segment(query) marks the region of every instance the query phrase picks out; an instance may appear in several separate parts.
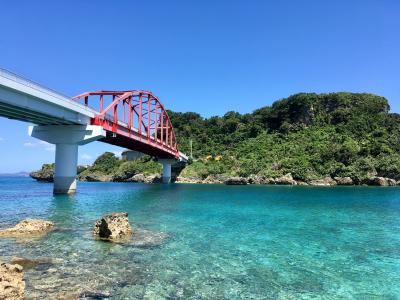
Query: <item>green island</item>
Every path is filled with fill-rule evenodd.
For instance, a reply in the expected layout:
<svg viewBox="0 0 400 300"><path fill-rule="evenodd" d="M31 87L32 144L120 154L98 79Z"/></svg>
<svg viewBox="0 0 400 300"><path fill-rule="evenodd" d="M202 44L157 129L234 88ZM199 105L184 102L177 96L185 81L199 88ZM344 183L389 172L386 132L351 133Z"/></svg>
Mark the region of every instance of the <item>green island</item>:
<svg viewBox="0 0 400 300"><path fill-rule="evenodd" d="M193 112L184 113L168 111L182 152L192 154L189 164L177 173L175 178L176 182L198 183L257 184L348 185L397 185L400 172L400 125L400 114L390 113L390 107L386 98L377 95L364 93L337 92L327 94L299 93L278 101L247 114L231 111L222 116L205 117ZM109 151L96 159L92 166L78 167L78 179L82 181L103 181L158 182L160 178L161 165L152 158L145 156L133 161L121 160ZM45 164L40 171L31 173L32 177L44 181L52 181L53 165Z"/></svg>

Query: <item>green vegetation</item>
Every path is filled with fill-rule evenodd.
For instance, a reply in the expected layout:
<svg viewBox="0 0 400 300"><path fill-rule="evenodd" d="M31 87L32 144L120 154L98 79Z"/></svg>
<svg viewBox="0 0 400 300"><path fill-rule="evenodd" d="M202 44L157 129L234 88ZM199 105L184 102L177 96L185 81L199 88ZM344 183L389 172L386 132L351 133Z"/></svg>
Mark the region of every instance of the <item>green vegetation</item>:
<svg viewBox="0 0 400 300"><path fill-rule="evenodd" d="M385 98L370 94L342 93L329 94L301 93L276 102L271 105L256 110L252 113L243 115L236 112L229 112L221 117L202 118L199 114L191 112L185 113L169 112L177 137L180 150L186 154L190 154L189 141L193 140L193 161L180 173L182 177L203 179L211 175L242 176L260 175L275 178L290 173L295 180L307 181L327 177L351 177L355 183L367 182L368 178L379 176L400 180L400 115L389 112L389 105ZM79 168L80 178L94 174L102 176L109 176L110 180L123 180L139 173L147 175L160 173L162 168L153 158L146 156L134 161L121 160L112 153L106 152L97 159L92 166L85 169ZM54 165L43 165L43 171L52 169Z"/></svg>
<svg viewBox="0 0 400 300"><path fill-rule="evenodd" d="M87 167L80 175L82 177L93 174L102 175L109 175L115 178L125 177L132 176L136 174L142 174L146 175L155 174L161 173L162 166L149 156L144 156L136 160L132 161L128 161L117 158L114 153L106 152L98 157L95 161L92 166Z"/></svg>
<svg viewBox="0 0 400 300"><path fill-rule="evenodd" d="M189 154L189 140L193 140L193 150L194 162L183 170L180 176L204 178L210 175L223 174L234 176L264 175L268 177L276 177L290 172L295 179L302 180L316 179L326 176L350 177L357 182L361 182L369 177L376 175L400 180L400 116L389 112L389 105L385 98L371 94L341 93L329 94L301 93L276 102L272 106L260 108L252 113L242 115L236 112L228 112L224 116L205 119L195 113L169 113L176 132L181 151Z"/></svg>

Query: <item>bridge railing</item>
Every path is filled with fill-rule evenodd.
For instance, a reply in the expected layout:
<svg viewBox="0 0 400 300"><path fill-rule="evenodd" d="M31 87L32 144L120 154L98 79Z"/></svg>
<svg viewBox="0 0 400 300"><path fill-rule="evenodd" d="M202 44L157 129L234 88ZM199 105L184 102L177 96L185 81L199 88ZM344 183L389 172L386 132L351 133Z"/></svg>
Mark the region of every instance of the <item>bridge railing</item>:
<svg viewBox="0 0 400 300"><path fill-rule="evenodd" d="M84 93L71 99L82 102L84 105L96 110L99 112L93 120L93 124L100 125L106 130L118 134L127 129L130 133L134 133L138 135L143 142L167 149L175 154L175 156L179 156L179 151L174 130L167 112L157 97L148 91L136 90L130 90L128 91L97 91Z"/></svg>

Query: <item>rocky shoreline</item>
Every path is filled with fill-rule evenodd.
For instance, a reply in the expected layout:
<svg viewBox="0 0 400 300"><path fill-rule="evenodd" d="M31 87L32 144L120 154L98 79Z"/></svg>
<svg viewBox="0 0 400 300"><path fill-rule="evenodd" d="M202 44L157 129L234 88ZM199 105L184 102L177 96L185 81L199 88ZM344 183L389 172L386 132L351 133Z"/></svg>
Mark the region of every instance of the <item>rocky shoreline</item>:
<svg viewBox="0 0 400 300"><path fill-rule="evenodd" d="M400 186L400 180L396 180L391 178L376 176L372 176L364 180L360 180L349 177L333 177L328 176L318 179L311 179L304 181L294 179L290 173L283 176L275 178L267 177L258 175L254 175L247 177L231 177L224 175L211 175L205 178L197 178L177 177L174 182L179 183L212 184L241 185L247 185L251 184L264 185L290 185L313 186L334 186L338 185L345 186L359 185L380 186ZM122 182L145 183L161 183L162 179L160 174L154 174L148 175L139 173L137 174L125 173L121 175L107 175L95 172L89 174L81 173L76 176L79 181L90 182ZM31 177L41 182L53 182L53 172L48 170L40 170L35 172L29 173Z"/></svg>
<svg viewBox="0 0 400 300"><path fill-rule="evenodd" d="M400 182L390 178L375 176L373 176L363 181L355 180L349 177L335 177L333 178L328 176L321 179L312 179L305 181L295 180L290 173L277 178L269 178L262 176L237 177L215 176L209 176L204 179L198 178L190 178L178 177L176 181L178 183L214 184L239 185L249 185L253 184L262 185L288 185L311 186L351 186L358 185L381 186L400 186Z"/></svg>
<svg viewBox="0 0 400 300"><path fill-rule="evenodd" d="M127 173L120 175L109 175L103 174L96 172L94 172L89 174L85 173L79 173L77 176L77 180L85 182L126 182L149 183L161 183L162 179L160 174L152 174L148 175L139 173L137 174L131 174ZM29 176L34 179L40 182L54 182L54 174L53 170L42 168L41 170L35 171L30 173Z"/></svg>

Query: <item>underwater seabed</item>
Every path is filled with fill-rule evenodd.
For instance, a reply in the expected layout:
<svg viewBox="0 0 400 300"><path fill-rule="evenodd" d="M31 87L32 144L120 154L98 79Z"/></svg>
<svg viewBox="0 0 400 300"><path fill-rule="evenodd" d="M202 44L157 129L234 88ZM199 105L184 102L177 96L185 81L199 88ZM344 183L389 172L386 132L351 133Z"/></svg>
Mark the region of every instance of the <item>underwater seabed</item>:
<svg viewBox="0 0 400 300"><path fill-rule="evenodd" d="M6 259L17 256L41 261L25 269L26 299L63 299L67 298L108 299L400 299L400 192L399 188L359 187L320 187L194 185L187 184L155 185L120 183L79 183L78 192L75 196L52 196L52 184L37 183L29 178L0 178L0 227L8 227L25 218L40 218L55 222L57 229L40 239L0 238L0 256ZM91 233L95 221L106 212L128 211L130 221L138 237L134 243L116 244L95 240Z"/></svg>

